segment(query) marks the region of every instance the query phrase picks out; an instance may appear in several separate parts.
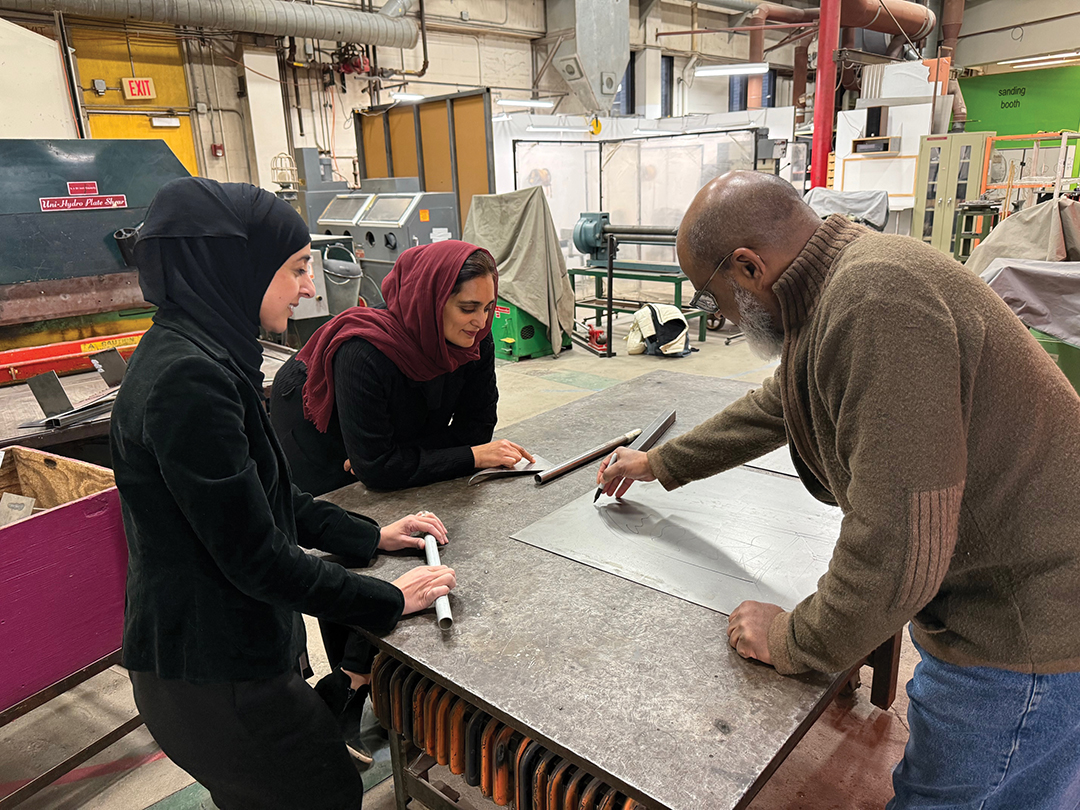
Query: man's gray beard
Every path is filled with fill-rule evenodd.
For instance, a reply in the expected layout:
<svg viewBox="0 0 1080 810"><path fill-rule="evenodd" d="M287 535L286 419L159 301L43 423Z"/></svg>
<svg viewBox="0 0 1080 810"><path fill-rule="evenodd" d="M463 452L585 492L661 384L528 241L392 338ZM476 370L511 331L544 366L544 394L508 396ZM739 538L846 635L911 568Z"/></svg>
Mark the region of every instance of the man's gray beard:
<svg viewBox="0 0 1080 810"><path fill-rule="evenodd" d="M784 334L782 329L777 326L773 317L760 301L749 292L740 286L732 278L731 283L739 316L739 327L745 336L749 347L753 353L765 360L770 360L781 355L784 343Z"/></svg>

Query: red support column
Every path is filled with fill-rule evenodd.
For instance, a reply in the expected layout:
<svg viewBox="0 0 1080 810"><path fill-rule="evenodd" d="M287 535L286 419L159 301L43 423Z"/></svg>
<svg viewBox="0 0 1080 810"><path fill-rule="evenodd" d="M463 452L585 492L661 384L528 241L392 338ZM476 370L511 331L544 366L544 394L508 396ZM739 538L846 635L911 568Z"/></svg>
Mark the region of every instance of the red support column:
<svg viewBox="0 0 1080 810"><path fill-rule="evenodd" d="M815 98L814 111L813 149L811 169L811 187L823 187L827 184L828 157L831 150L834 123L837 74L834 53L839 45L841 0L821 0L819 27Z"/></svg>

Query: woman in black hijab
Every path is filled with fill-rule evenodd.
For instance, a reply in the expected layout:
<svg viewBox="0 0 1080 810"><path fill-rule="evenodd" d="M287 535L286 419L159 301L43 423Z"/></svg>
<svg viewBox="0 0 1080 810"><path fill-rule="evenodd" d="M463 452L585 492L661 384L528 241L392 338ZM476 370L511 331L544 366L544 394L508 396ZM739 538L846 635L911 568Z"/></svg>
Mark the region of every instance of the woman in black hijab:
<svg viewBox="0 0 1080 810"><path fill-rule="evenodd" d="M281 332L293 306L314 293L309 274L310 242L304 222L285 202L253 186L186 177L163 186L148 211L134 250L144 297L159 307L131 362L112 414L111 447L129 548L123 655L141 716L165 753L206 787L221 809L360 808L363 788L331 711L301 677L299 663L306 645L301 612L383 633L403 615L424 609L456 584L452 569L420 566L391 584L303 553L300 544L346 557L351 565L365 565L377 551L423 546L414 532L446 533L433 517L408 516L386 527L299 492L290 482L289 471L263 405L259 326Z"/></svg>

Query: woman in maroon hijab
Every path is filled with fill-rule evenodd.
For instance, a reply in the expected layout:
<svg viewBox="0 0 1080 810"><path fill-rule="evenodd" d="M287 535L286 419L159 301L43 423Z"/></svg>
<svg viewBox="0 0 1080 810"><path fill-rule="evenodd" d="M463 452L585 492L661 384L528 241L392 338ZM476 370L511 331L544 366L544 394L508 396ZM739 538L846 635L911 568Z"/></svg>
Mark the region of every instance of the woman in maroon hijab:
<svg viewBox="0 0 1080 810"><path fill-rule="evenodd" d="M531 456L523 447L505 440L492 441L498 396L491 331L499 275L489 252L462 241L446 241L405 250L381 285L386 309L353 308L327 322L276 375L271 401L271 420L289 462L293 480L300 489L317 496L359 480L370 488L388 490L412 487L470 474L476 469L512 465ZM346 690L359 685L371 664L367 645L343 626L322 623L323 639L334 672L316 686L333 708L342 707L347 741L361 759L367 757L356 739L362 702Z"/></svg>

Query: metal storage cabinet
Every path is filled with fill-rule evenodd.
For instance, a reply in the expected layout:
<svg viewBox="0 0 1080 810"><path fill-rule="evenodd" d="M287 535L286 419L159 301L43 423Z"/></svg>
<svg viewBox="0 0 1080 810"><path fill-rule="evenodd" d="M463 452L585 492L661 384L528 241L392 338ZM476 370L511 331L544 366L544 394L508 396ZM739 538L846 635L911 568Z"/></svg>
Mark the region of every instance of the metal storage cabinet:
<svg viewBox="0 0 1080 810"><path fill-rule="evenodd" d="M928 135L921 138L911 235L952 256L955 237L955 215L958 203L978 197L986 140L993 132L970 132L944 135Z"/></svg>

